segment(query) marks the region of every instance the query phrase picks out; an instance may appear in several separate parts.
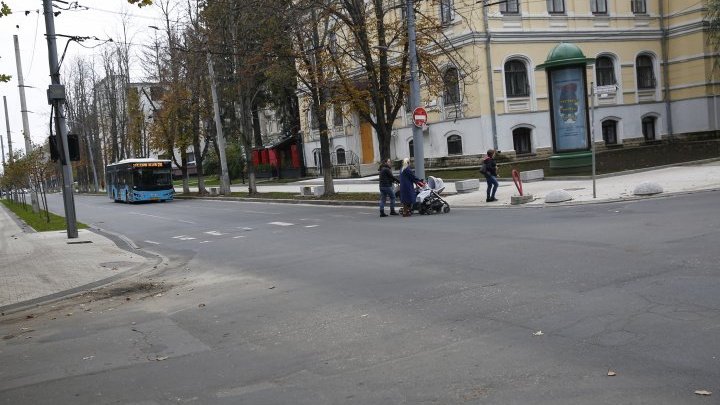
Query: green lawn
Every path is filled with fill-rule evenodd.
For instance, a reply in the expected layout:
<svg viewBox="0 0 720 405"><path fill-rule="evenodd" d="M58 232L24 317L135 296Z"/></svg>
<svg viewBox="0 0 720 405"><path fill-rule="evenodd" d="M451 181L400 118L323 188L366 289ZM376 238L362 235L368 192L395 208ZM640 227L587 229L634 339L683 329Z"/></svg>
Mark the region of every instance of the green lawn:
<svg viewBox="0 0 720 405"><path fill-rule="evenodd" d="M50 222L47 221L47 217L45 212L41 210L38 214L33 213L31 205L28 204L16 203L8 199L2 199L2 203L30 227L39 232L64 230L67 229L66 222L64 217L49 213ZM87 228L87 225L77 222L77 229L83 229Z"/></svg>
<svg viewBox="0 0 720 405"><path fill-rule="evenodd" d="M246 192L232 192L230 197L250 198L273 199L302 200L308 201L317 200L346 201L378 201L379 197L379 193L364 193L360 192L348 193L337 193L331 196L309 197L290 192L270 192L258 193L251 196ZM196 197L199 193L193 192L188 194L182 193L177 193L175 197L190 196ZM204 196L210 198L212 197L206 196Z"/></svg>

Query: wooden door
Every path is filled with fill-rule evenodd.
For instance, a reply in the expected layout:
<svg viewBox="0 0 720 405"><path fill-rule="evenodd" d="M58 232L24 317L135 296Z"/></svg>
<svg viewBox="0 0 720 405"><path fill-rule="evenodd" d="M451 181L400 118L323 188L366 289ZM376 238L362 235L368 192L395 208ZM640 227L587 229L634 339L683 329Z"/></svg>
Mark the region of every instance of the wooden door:
<svg viewBox="0 0 720 405"><path fill-rule="evenodd" d="M363 122L360 126L360 130L362 149L362 164L374 163L374 152L372 132L373 131L371 123Z"/></svg>

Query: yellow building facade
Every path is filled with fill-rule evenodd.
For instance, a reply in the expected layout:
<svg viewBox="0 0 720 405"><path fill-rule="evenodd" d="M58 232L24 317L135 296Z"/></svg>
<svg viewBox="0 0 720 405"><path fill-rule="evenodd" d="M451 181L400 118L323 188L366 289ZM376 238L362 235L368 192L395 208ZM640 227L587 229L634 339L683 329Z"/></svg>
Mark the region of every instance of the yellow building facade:
<svg viewBox="0 0 720 405"><path fill-rule="evenodd" d="M423 131L425 158L453 158L458 165L469 164L491 147L518 158L551 155L552 140L546 72L535 68L545 61L550 51L561 42L571 42L596 63L587 67L588 95L591 83L606 90L595 98L594 127L597 146L617 147L654 142L665 138L720 130L720 74L713 67L719 55L709 48L706 0L508 0L501 4L491 0L484 3L473 0L434 0L420 3L424 15L435 15L444 25L444 36L473 68L471 73L447 63L445 92L438 96L424 94L422 98L429 115L429 124ZM331 144L334 152L358 156L360 161L368 162L370 152L377 162L377 138L361 135L362 124L351 112L341 119L328 115L333 132ZM392 157L399 159L412 155L412 131L409 113L403 108L395 123L391 148ZM312 168L319 146L318 135L304 122L306 163Z"/></svg>

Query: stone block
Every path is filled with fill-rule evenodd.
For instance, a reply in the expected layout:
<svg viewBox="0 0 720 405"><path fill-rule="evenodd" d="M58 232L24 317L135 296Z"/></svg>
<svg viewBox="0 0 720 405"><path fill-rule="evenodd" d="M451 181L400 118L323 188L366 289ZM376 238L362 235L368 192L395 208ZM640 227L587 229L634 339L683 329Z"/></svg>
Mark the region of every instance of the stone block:
<svg viewBox="0 0 720 405"><path fill-rule="evenodd" d="M219 191L218 187L210 187L209 190L211 196L215 196L219 195Z"/></svg>
<svg viewBox="0 0 720 405"><path fill-rule="evenodd" d="M511 196L511 205L518 205L527 203L533 201L534 199L533 195L529 194L528 195L518 196L517 195Z"/></svg>
<svg viewBox="0 0 720 405"><path fill-rule="evenodd" d="M300 191L301 195L306 196L311 196L315 197L320 196L324 194L324 186L318 185L314 186L302 186L300 187Z"/></svg>
<svg viewBox="0 0 720 405"><path fill-rule="evenodd" d="M526 182L539 181L544 179L544 173L543 169L535 169L537 170L532 170L520 172L520 178L522 182Z"/></svg>
<svg viewBox="0 0 720 405"><path fill-rule="evenodd" d="M467 193L475 191L479 189L480 184L478 179L470 179L466 180L458 181L454 182L457 193Z"/></svg>

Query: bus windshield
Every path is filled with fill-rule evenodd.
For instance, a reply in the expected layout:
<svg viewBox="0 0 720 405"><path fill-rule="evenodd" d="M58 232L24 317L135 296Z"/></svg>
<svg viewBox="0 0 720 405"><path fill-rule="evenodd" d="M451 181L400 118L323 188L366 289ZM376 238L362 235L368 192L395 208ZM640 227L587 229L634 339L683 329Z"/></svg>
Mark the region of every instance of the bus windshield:
<svg viewBox="0 0 720 405"><path fill-rule="evenodd" d="M171 176L171 170L166 168L142 168L142 169L133 169L133 185L139 190L157 190L166 189L172 187Z"/></svg>

